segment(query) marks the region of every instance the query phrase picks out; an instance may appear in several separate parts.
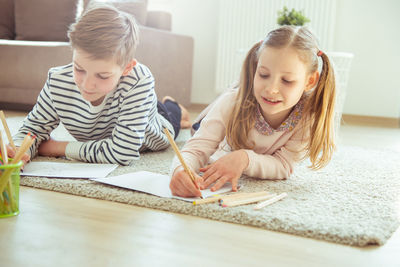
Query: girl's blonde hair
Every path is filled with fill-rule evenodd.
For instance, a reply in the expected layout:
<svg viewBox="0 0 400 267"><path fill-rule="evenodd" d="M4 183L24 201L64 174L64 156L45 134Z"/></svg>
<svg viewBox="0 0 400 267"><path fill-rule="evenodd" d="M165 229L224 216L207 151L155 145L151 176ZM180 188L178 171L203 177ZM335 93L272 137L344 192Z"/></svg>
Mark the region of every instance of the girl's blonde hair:
<svg viewBox="0 0 400 267"><path fill-rule="evenodd" d="M284 26L270 32L264 40L254 45L248 53L243 64L239 84L239 89L235 106L228 122L226 135L229 145L234 149L253 149L254 143L248 141L250 129L254 127L256 110L258 104L253 91L253 82L260 54L265 47L280 48L292 47L296 50L301 61L305 63L308 68L310 74L318 70L318 57L320 55L323 63L319 81L315 88L307 94L302 121L310 120L310 137L305 149L306 153L305 157L309 157L312 164L311 168L318 169L327 165L331 158L335 148L334 139L334 108L336 97L335 81L333 69L327 55L323 53L321 54L314 36L306 27Z"/></svg>
<svg viewBox="0 0 400 267"><path fill-rule="evenodd" d="M123 68L135 58L135 53L138 42L138 27L132 15L119 10L111 5L103 4L92 4L88 8L77 21L70 26L68 33L71 45L73 49L81 49L92 56L93 60L104 60L115 59L117 64Z"/></svg>

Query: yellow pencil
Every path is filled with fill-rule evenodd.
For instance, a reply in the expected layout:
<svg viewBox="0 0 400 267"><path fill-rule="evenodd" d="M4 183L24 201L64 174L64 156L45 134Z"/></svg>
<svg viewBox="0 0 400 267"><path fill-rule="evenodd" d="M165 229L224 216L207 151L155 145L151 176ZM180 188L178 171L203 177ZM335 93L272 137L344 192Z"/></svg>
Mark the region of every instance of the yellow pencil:
<svg viewBox="0 0 400 267"><path fill-rule="evenodd" d="M186 173L188 174L196 188L198 188L199 189L197 185L196 184L195 179L193 174L185 162L173 138L169 132L167 128L162 129L165 133L171 145L183 167ZM202 195L201 198L203 198Z"/></svg>
<svg viewBox="0 0 400 267"><path fill-rule="evenodd" d="M216 195L202 199L193 201L193 205L205 204L210 203L218 202L221 198L221 196L217 195Z"/></svg>
<svg viewBox="0 0 400 267"><path fill-rule="evenodd" d="M5 131L9 142L12 147L14 150L15 151L16 151L16 147L14 143L8 126L6 120L4 113L1 109L0 112L0 118L1 120Z"/></svg>

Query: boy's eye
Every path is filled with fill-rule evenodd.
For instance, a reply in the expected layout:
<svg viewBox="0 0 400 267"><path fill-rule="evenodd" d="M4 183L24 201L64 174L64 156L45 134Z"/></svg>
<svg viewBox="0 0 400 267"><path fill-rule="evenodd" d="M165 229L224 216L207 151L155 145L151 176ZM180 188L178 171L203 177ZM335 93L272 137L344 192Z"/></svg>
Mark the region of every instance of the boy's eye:
<svg viewBox="0 0 400 267"><path fill-rule="evenodd" d="M110 77L104 77L100 75L96 75L99 76L97 77L103 80L105 80L109 78Z"/></svg>
<svg viewBox="0 0 400 267"><path fill-rule="evenodd" d="M75 66L74 69L78 72L84 72L84 70L76 68Z"/></svg>

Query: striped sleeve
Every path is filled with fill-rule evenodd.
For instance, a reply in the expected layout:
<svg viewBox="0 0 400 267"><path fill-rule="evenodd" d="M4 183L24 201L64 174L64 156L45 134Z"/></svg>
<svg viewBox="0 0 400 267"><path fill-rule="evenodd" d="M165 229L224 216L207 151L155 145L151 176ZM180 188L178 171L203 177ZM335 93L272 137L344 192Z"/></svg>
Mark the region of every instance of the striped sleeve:
<svg viewBox="0 0 400 267"><path fill-rule="evenodd" d="M99 140L95 140L83 142L71 142L67 145L66 152L67 157L87 162L106 163L116 163L122 165L128 165L134 160L139 158L139 151L144 141L147 127L149 123L150 114L157 112L157 98L154 91L154 79L150 72L148 75L142 76L140 80L129 90L125 90L126 92L120 103L120 111L118 115L116 125L110 137ZM136 69L133 71L141 71Z"/></svg>
<svg viewBox="0 0 400 267"><path fill-rule="evenodd" d="M16 146L20 146L25 136L29 132L36 135L36 139L28 152L32 158L37 154L40 143L50 138L50 133L58 126L60 121L55 109L54 108L50 94L49 83L51 75L51 71L49 71L48 78L37 99L37 102L32 110L24 120L22 126L19 130L17 134L13 138Z"/></svg>

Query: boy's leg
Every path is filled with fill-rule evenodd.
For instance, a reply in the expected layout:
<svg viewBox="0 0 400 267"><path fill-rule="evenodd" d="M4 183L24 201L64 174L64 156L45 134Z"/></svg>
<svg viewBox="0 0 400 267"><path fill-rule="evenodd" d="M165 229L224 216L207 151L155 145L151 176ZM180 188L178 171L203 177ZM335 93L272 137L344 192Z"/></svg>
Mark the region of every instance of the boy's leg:
<svg viewBox="0 0 400 267"><path fill-rule="evenodd" d="M181 121L182 113L180 108L178 104L169 100L163 103L159 101L158 102L157 104L158 112L171 123L174 129L175 135L174 134L174 138L175 140L178 135L181 127Z"/></svg>
<svg viewBox="0 0 400 267"><path fill-rule="evenodd" d="M168 101L169 103L169 101L174 103L174 106L171 108L175 108L176 103L179 107L181 111L181 117L180 124L182 129L186 129L191 127L190 116L188 111L185 107L180 104L173 98L169 96L165 96L162 100L163 105L164 104Z"/></svg>

